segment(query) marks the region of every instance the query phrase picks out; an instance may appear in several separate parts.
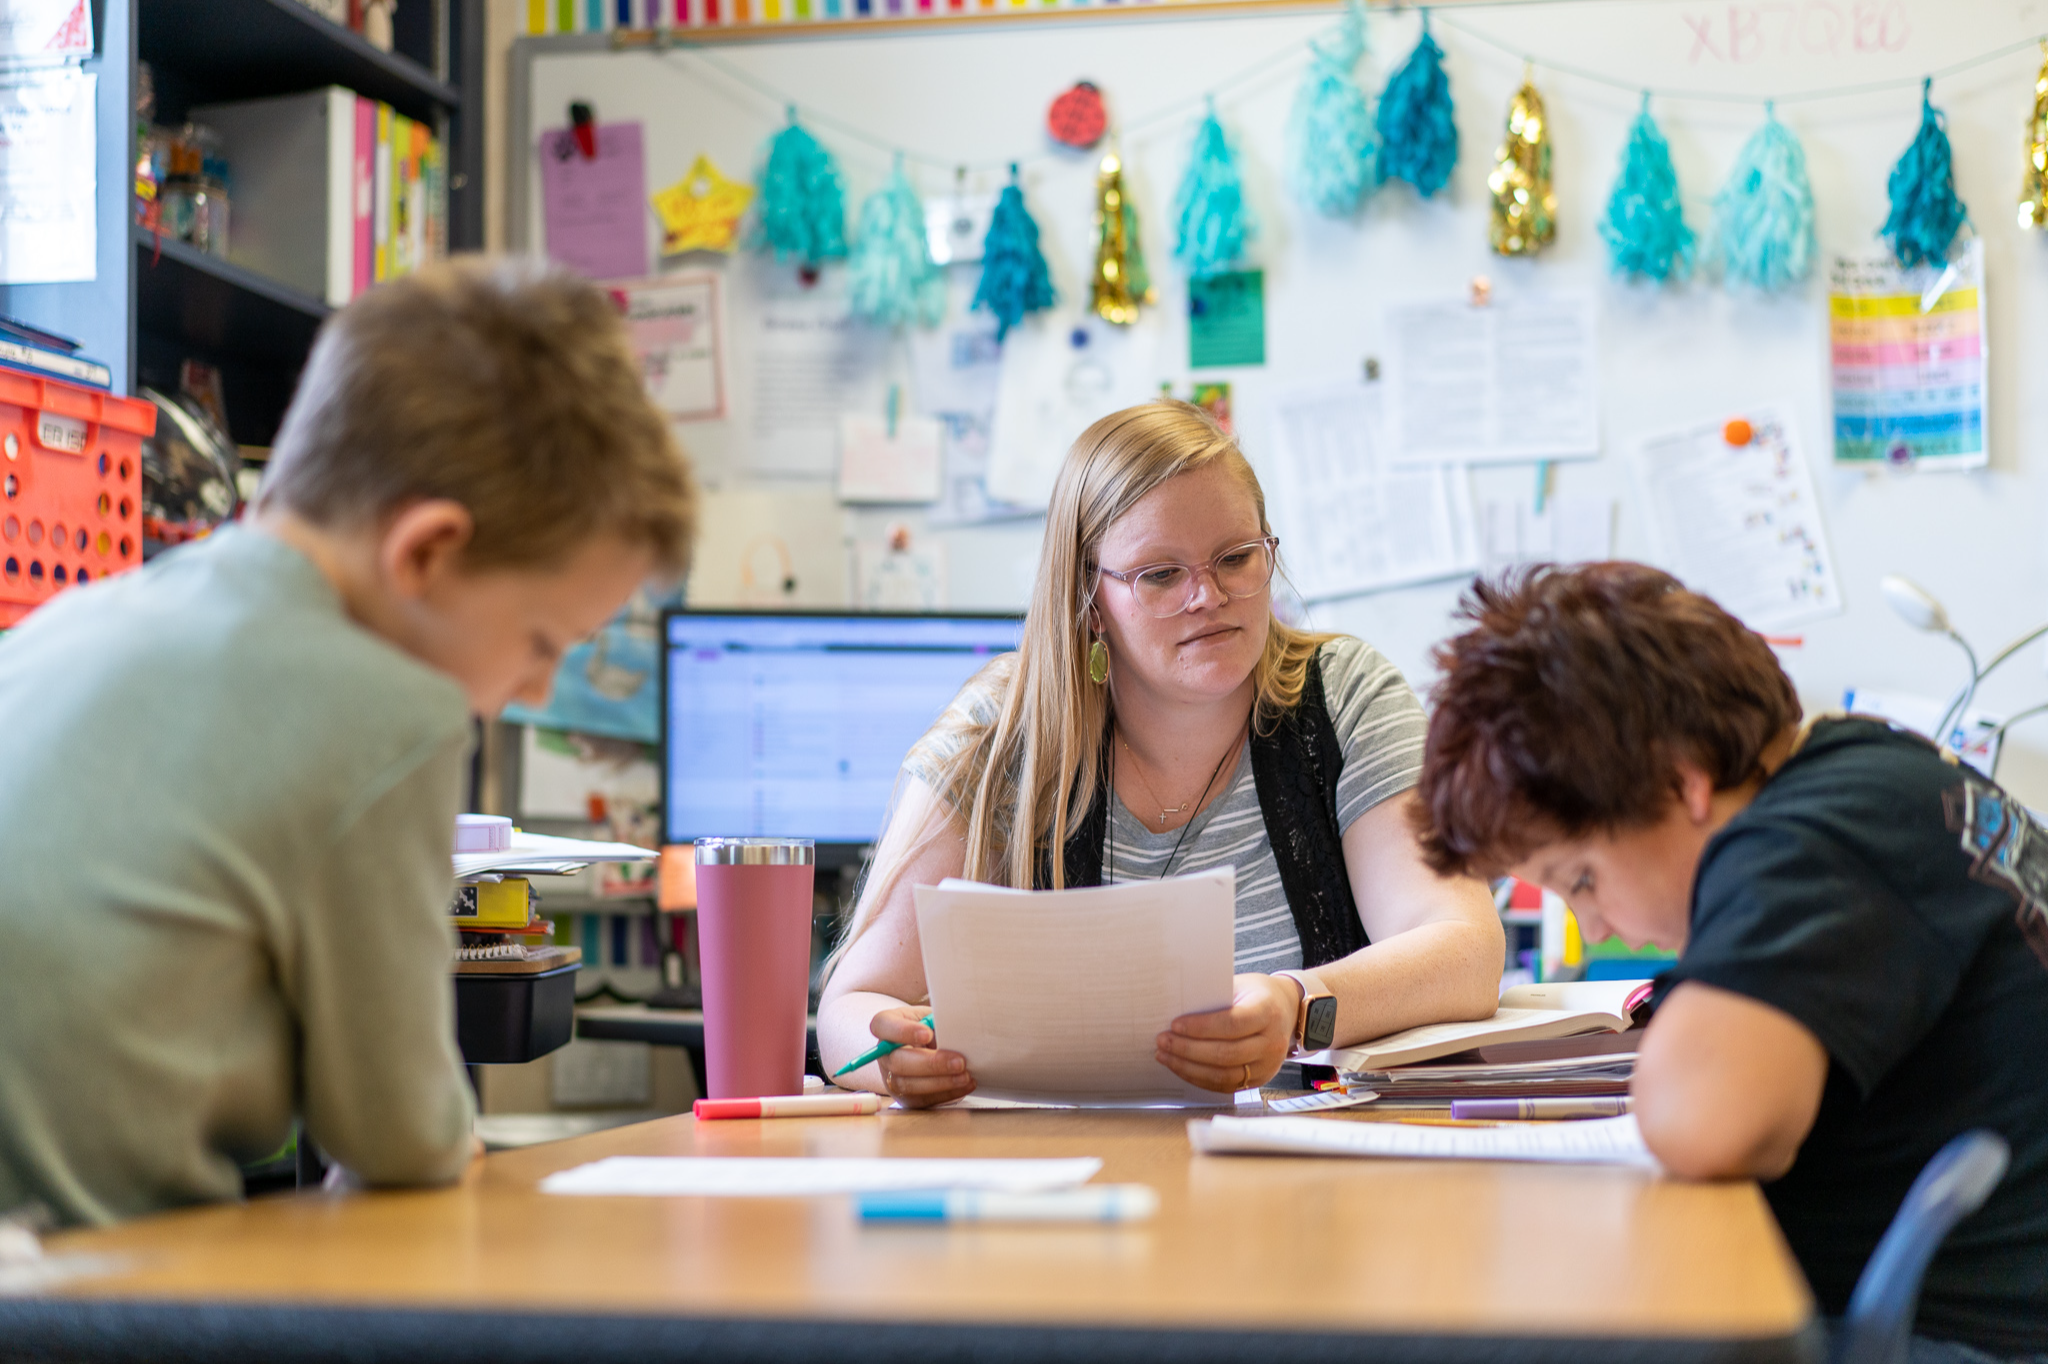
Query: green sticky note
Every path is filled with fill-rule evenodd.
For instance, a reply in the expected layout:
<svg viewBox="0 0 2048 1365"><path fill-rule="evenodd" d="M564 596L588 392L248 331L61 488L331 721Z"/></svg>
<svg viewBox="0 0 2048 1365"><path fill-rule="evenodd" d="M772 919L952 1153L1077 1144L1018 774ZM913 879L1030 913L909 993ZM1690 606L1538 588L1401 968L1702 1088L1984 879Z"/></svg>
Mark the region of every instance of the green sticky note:
<svg viewBox="0 0 2048 1365"><path fill-rule="evenodd" d="M1225 273L1189 281L1189 363L1191 368L1265 364L1265 343L1262 270Z"/></svg>

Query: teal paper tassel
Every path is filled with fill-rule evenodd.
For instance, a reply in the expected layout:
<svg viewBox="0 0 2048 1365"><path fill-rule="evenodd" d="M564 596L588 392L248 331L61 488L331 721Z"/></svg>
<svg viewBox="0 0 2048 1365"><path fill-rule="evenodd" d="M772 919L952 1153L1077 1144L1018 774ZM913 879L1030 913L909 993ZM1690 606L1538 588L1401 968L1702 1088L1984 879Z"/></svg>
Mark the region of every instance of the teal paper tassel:
<svg viewBox="0 0 2048 1365"><path fill-rule="evenodd" d="M1728 178L1713 201L1710 255L1725 284L1767 291L1781 290L1807 278L1816 253L1813 200L1802 147L1794 134L1776 119L1772 105L1766 104L1766 122L1744 145Z"/></svg>
<svg viewBox="0 0 2048 1365"><path fill-rule="evenodd" d="M897 328L914 321L928 327L938 325L945 308L945 276L931 258L922 203L903 171L900 153L887 181L864 201L860 214L859 235L848 266L848 292L852 314Z"/></svg>
<svg viewBox="0 0 2048 1365"><path fill-rule="evenodd" d="M1880 235L1888 241L1901 267L1944 263L1955 235L1968 218L1967 211L1955 193L1950 142L1945 133L1945 117L1930 103L1931 79L1923 82L1922 120L1917 135L1893 169L1889 181L1890 213Z"/></svg>
<svg viewBox="0 0 2048 1365"><path fill-rule="evenodd" d="M1380 184L1392 179L1407 180L1423 197L1431 197L1447 183L1457 160L1458 139L1448 81L1442 67L1443 52L1429 32L1427 9L1423 11L1423 33L1414 51L1389 80L1381 97L1376 120L1379 143L1376 177Z"/></svg>
<svg viewBox="0 0 2048 1365"><path fill-rule="evenodd" d="M1369 106L1351 73L1366 48L1364 8L1359 0L1349 0L1342 22L1333 33L1310 43L1310 66L1291 108L1287 130L1289 178L1296 198L1306 206L1330 217L1343 217L1355 211L1373 183L1375 146Z"/></svg>
<svg viewBox="0 0 2048 1365"><path fill-rule="evenodd" d="M1692 269L1695 235L1684 221L1669 145L1649 112L1648 93L1634 122L1600 230L1609 248L1611 267L1616 274L1636 276L1660 282L1672 278L1685 279Z"/></svg>
<svg viewBox="0 0 2048 1365"><path fill-rule="evenodd" d="M1204 278L1226 272L1237 263L1253 230L1244 201L1241 175L1212 104L1197 129L1190 162L1176 195L1175 211L1179 229L1175 256L1183 262L1191 278Z"/></svg>
<svg viewBox="0 0 2048 1365"><path fill-rule="evenodd" d="M759 214L756 235L756 248L773 250L778 260L794 257L804 267L847 256L844 197L838 169L830 153L798 123L794 105L789 110L789 125L772 140L759 187Z"/></svg>
<svg viewBox="0 0 2048 1365"><path fill-rule="evenodd" d="M1056 299L1038 241L1039 231L1024 204L1015 166L1011 166L1011 182L1001 193L984 240L982 272L972 308L990 310L997 319L999 341L1030 312L1050 308Z"/></svg>

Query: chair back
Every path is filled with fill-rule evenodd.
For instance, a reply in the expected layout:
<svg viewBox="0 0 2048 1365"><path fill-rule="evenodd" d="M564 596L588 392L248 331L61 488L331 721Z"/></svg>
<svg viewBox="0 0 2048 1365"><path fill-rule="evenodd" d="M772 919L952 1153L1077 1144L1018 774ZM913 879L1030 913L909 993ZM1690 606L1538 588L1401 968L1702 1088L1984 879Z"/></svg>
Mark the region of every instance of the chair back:
<svg viewBox="0 0 2048 1365"><path fill-rule="evenodd" d="M1876 1362L1905 1360L1921 1284L1930 1259L1955 1225L1982 1205L2005 1174L2010 1157L2007 1141L1988 1129L1972 1129L1943 1146L1920 1172L1857 1281L1834 1353L1837 1361Z"/></svg>

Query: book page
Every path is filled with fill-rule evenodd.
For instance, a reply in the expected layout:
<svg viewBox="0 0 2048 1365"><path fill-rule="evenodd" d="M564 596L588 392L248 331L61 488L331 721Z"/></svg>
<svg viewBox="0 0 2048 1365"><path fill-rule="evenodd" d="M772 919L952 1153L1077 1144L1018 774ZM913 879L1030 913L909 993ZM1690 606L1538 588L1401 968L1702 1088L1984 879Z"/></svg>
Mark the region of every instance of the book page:
<svg viewBox="0 0 2048 1365"><path fill-rule="evenodd" d="M1198 1152L1214 1154L1296 1154L1371 1157L1614 1164L1661 1169L1643 1142L1633 1114L1618 1118L1476 1128L1382 1122L1351 1122L1306 1118L1241 1118L1226 1116L1189 1122L1190 1141Z"/></svg>
<svg viewBox="0 0 2048 1365"><path fill-rule="evenodd" d="M1518 1008L1506 1005L1485 1020L1423 1025L1348 1048L1332 1049L1302 1057L1301 1061L1351 1071L1366 1071L1423 1062L1490 1043L1525 1039L1554 1038L1598 1031L1619 1031L1623 1020L1603 1011L1575 1012L1544 1008Z"/></svg>
<svg viewBox="0 0 2048 1365"><path fill-rule="evenodd" d="M1500 1003L1505 1007L1560 1010L1574 1012L1601 1012L1623 1019L1627 1001L1636 990L1648 983L1646 979L1532 983L1515 986L1503 993Z"/></svg>
<svg viewBox="0 0 2048 1365"><path fill-rule="evenodd" d="M1154 1059L1155 1039L1178 1016L1223 1008L1230 1004L1233 960L1234 873L1229 868L1160 881L1042 893L952 885L914 888L926 977L940 1046L963 1054L983 1098L1050 1101L1086 1106L1181 1104L1229 1105L1233 1097L1200 1089L1181 1080Z"/></svg>

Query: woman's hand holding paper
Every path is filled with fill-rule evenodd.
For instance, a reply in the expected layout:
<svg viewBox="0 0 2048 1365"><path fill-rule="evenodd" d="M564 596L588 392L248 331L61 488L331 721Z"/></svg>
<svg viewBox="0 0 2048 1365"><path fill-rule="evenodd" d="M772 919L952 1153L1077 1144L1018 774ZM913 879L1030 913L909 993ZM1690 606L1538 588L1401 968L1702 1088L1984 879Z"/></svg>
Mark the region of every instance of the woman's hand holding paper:
<svg viewBox="0 0 2048 1365"><path fill-rule="evenodd" d="M1179 1017L1156 1041L1156 1059L1188 1082L1208 1090L1227 1093L1265 1083L1277 1073L1291 1048L1301 989L1289 978L1252 973L1233 977L1233 1001L1229 1008Z"/></svg>
<svg viewBox="0 0 2048 1365"><path fill-rule="evenodd" d="M869 1028L876 1039L902 1045L876 1062L887 1090L907 1107L929 1107L960 1099L975 1090L975 1083L961 1054L936 1048L936 1033L923 1022L925 1008L906 1006L881 1011L872 1017Z"/></svg>

